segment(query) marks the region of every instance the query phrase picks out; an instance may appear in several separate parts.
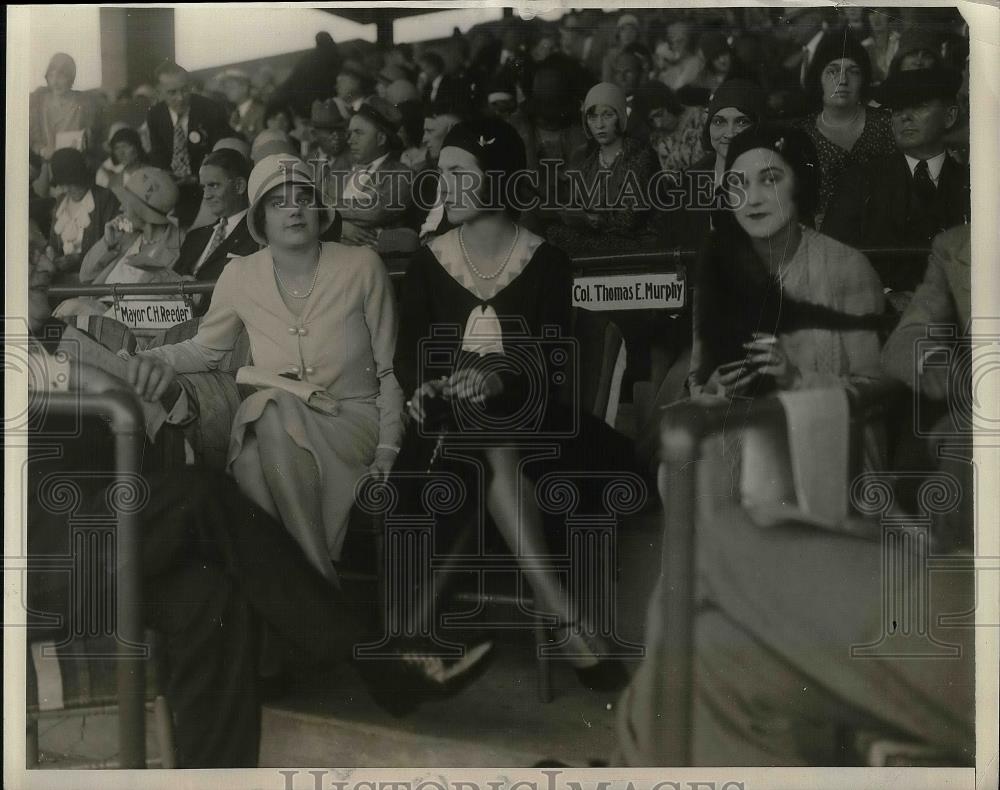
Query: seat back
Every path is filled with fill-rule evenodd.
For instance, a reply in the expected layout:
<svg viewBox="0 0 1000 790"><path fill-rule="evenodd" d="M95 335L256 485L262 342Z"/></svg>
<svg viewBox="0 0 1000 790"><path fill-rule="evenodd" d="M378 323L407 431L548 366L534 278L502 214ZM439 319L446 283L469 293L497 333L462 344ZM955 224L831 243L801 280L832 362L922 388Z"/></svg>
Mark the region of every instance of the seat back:
<svg viewBox="0 0 1000 790"><path fill-rule="evenodd" d="M617 416L621 387L625 369L625 344L623 335L618 326L603 313L574 308L573 335L578 344L579 353L577 363L580 405L596 417L614 427Z"/></svg>

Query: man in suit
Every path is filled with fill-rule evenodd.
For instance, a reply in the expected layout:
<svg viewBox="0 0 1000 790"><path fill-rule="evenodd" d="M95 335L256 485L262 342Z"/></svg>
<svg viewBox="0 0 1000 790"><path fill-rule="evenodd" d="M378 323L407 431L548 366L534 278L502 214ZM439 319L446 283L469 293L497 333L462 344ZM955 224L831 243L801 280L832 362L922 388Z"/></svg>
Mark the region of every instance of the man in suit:
<svg viewBox="0 0 1000 790"><path fill-rule="evenodd" d="M227 69L220 77L221 87L233 109L229 121L230 126L248 143L252 143L257 134L265 128L265 106L253 98L251 91L251 78L245 71L238 69Z"/></svg>
<svg viewBox="0 0 1000 790"><path fill-rule="evenodd" d="M356 165L339 183L330 185L326 190L343 219L342 243L369 246L378 249L380 233L385 229L407 227L415 223L412 210L413 171L399 160L402 145L398 132L403 118L398 109L383 99L373 96L366 100L350 120L348 128L348 144Z"/></svg>
<svg viewBox="0 0 1000 790"><path fill-rule="evenodd" d="M821 228L824 233L853 246L928 247L935 235L948 228L968 222L971 210L970 174L968 168L952 159L945 150L945 136L956 122L958 115L956 96L961 76L943 65L924 69L895 72L883 85L879 98L892 112L893 132L898 151L890 155L845 172ZM923 268L918 263L915 267L895 265L883 274L884 284L895 289L911 290L919 281Z"/></svg>
<svg viewBox="0 0 1000 790"><path fill-rule="evenodd" d="M440 191L440 180L437 165L444 139L448 133L462 118L458 109L444 102L438 102L431 105L425 113L423 144L427 151L426 167L415 178L415 188L418 192L418 208L428 210L422 220L419 235L422 240L428 240L454 227L448 221Z"/></svg>
<svg viewBox="0 0 1000 790"><path fill-rule="evenodd" d="M247 183L251 167L249 161L238 152L231 149L221 149L208 155L204 160L199 171L199 180L205 196L205 205L215 220L210 224L190 231L181 247L179 258L174 268L175 274L190 276L199 281L215 281L231 258L246 256L258 251L259 246L248 231L246 217L248 204ZM207 294L204 303L197 306L199 315L207 310L211 297Z"/></svg>
<svg viewBox="0 0 1000 790"><path fill-rule="evenodd" d="M463 91L464 85L460 78L447 74L444 60L439 53L431 51L422 54L418 61L420 71L418 83L422 90L422 96L425 104L432 104L439 101L454 101Z"/></svg>
<svg viewBox="0 0 1000 790"><path fill-rule="evenodd" d="M202 161L218 140L236 135L229 125L226 109L205 97L193 94L189 73L177 64L167 62L157 68L156 77L161 101L151 107L146 117L150 140L150 163L172 173L179 187L181 195L177 208L177 216L182 227L188 227L198 211L202 194L196 178Z"/></svg>

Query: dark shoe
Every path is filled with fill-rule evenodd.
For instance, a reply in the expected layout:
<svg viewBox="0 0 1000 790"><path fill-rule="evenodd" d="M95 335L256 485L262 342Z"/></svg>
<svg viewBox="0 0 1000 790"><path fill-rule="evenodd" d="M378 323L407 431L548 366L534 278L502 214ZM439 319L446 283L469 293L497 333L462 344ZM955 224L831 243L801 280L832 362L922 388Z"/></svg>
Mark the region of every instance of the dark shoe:
<svg viewBox="0 0 1000 790"><path fill-rule="evenodd" d="M600 660L597 664L587 667L573 667L575 673L581 684L592 691L604 693L622 691L630 680L630 676L623 663L617 659L609 658Z"/></svg>
<svg viewBox="0 0 1000 790"><path fill-rule="evenodd" d="M418 645L400 645L394 649L395 657L354 661L374 701L393 716L400 717L411 712L428 699L445 698L456 693L481 674L488 664L487 658L492 654L493 642L486 641L466 649L464 655L455 661L420 652L423 648Z"/></svg>
<svg viewBox="0 0 1000 790"><path fill-rule="evenodd" d="M569 629L574 629L578 635L588 644L596 660L595 664L585 667L572 666L578 679L582 685L592 691L605 693L620 691L629 683L630 676L623 663L619 659L602 657L603 651L600 646L594 644L594 637L580 630L578 623L574 622L561 624L554 629L553 633Z"/></svg>

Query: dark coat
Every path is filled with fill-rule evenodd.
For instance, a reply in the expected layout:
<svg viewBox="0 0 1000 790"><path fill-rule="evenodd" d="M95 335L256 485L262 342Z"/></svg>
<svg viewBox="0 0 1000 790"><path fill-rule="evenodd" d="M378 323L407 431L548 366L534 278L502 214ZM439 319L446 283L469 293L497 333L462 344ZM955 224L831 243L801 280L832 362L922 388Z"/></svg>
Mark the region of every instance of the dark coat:
<svg viewBox="0 0 1000 790"><path fill-rule="evenodd" d="M189 231L181 247L179 258L174 267L176 273L182 275L192 274L200 281L216 281L230 258L247 256L259 251L260 245L250 236L245 215L230 234L208 258L195 275L193 270L214 232L215 224L200 227Z"/></svg>
<svg viewBox="0 0 1000 790"><path fill-rule="evenodd" d="M874 160L863 167L853 166L842 175L822 226L823 233L854 247L912 247L929 248L934 236L949 228L968 223L971 215L970 169L946 155L940 174L934 203L923 210L915 199L912 176L904 154L897 152L891 155ZM923 267L915 262L915 266L906 266L906 278L886 277L879 264L880 272L889 287L912 289L921 278ZM926 253L919 256L920 263L926 261ZM904 266L894 266L900 272Z"/></svg>
<svg viewBox="0 0 1000 790"><path fill-rule="evenodd" d="M198 95L191 95L190 100L188 127L188 151L193 175L196 179L202 161L220 139L236 136L228 121L228 114L225 108L216 102ZM173 125L167 105L161 101L150 108L147 117L151 148L150 155L150 164L170 172L173 155ZM192 142L191 136L194 131L198 133L198 142Z"/></svg>

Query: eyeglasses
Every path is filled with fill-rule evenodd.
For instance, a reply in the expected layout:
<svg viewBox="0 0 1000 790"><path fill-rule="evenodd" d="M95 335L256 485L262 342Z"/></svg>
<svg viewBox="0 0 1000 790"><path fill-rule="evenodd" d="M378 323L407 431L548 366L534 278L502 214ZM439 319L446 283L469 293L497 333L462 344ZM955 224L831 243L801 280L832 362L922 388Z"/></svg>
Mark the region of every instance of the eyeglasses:
<svg viewBox="0 0 1000 790"><path fill-rule="evenodd" d="M837 79L844 75L853 78L860 78L863 74L862 69L857 66L853 66L843 67L830 65L825 68L822 73L823 77L831 79Z"/></svg>
<svg viewBox="0 0 1000 790"><path fill-rule="evenodd" d="M617 121L618 117L616 113L605 111L600 113L588 112L587 117L589 121L602 121L605 123L612 123Z"/></svg>

